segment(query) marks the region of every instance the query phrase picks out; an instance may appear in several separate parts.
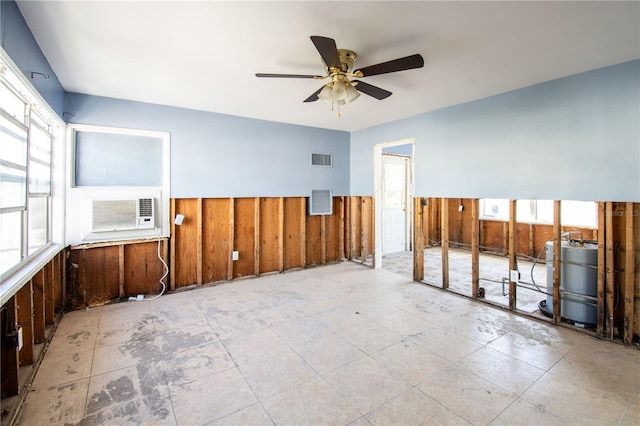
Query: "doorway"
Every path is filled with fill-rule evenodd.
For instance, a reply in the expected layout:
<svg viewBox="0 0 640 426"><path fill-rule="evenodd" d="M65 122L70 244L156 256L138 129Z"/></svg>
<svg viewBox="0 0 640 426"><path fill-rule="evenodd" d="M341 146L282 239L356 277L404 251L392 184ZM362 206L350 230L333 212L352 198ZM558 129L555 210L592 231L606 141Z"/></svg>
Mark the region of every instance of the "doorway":
<svg viewBox="0 0 640 426"><path fill-rule="evenodd" d="M408 217L409 195L408 186L410 167L410 156L387 153L383 152L382 159L382 255L401 252L409 249L409 230L410 218Z"/></svg>

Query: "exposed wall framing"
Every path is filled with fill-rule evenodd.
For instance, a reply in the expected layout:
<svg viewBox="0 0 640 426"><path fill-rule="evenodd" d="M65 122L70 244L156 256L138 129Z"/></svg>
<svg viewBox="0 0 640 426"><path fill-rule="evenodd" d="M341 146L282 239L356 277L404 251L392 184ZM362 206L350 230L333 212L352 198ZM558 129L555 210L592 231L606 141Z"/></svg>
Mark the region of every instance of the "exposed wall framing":
<svg viewBox="0 0 640 426"><path fill-rule="evenodd" d="M607 339L618 339L627 344L640 343L640 203L598 202L598 225L597 229L560 226L561 202L554 202L554 221L553 225L541 224L519 223L516 217L515 200L510 200L510 217L508 221L479 219L479 201L474 199L463 199L415 198L414 220L421 239L414 235L413 243L417 248L422 240L425 247L441 245L443 258L443 288L447 288L448 265L447 258L449 247L471 250L472 267L469 282L472 298L478 298L478 256L481 251L509 257L509 269L514 269L517 256L537 257L544 249L546 242L551 240L555 242L554 255L560 254L559 243L562 233L579 230L583 239L598 242L597 306L597 321L595 335ZM554 258L553 297L553 319L557 324L562 321L561 303L556 303L560 298L560 257ZM414 279L421 281L424 276L424 258L414 252ZM509 283L509 309L516 310L516 283Z"/></svg>
<svg viewBox="0 0 640 426"><path fill-rule="evenodd" d="M1 364L1 394L2 398L18 394L27 381L33 371L32 367L37 361L43 345L52 335L48 331L55 323L64 308L65 257L67 252L61 251L39 271L2 307L0 330ZM23 346L18 351L18 330L21 330Z"/></svg>

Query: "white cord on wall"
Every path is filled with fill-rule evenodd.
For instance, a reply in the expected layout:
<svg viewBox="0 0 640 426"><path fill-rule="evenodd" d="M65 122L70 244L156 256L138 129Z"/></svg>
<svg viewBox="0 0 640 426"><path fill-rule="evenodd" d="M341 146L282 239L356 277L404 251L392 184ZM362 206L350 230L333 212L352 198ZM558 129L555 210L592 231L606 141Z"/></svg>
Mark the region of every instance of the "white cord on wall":
<svg viewBox="0 0 640 426"><path fill-rule="evenodd" d="M166 290L166 285L163 280L166 278L169 272L169 268L167 264L162 257L160 252L161 242L161 237L158 231L158 238L157 253L159 259L163 265L165 271L163 275L159 281L162 286L161 292L155 296L151 297L144 297L144 295L138 295L138 297L129 297L128 301L150 301L155 300L162 296Z"/></svg>

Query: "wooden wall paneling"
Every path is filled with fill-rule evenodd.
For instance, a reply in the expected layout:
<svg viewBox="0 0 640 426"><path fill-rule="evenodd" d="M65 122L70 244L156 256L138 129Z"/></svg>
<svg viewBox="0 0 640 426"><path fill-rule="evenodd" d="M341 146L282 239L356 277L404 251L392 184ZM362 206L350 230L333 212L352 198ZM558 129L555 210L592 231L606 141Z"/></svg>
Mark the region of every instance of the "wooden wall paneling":
<svg viewBox="0 0 640 426"><path fill-rule="evenodd" d="M33 327L33 304L32 283L30 282L22 287L16 294L17 318L18 327L22 327L22 335L23 345L22 350L19 351L19 361L21 366L28 366L34 364L34 350Z"/></svg>
<svg viewBox="0 0 640 426"><path fill-rule="evenodd" d="M118 256L119 288L119 298L124 300L125 294L125 287L124 289L125 283L125 247L123 243L118 246Z"/></svg>
<svg viewBox="0 0 640 426"><path fill-rule="evenodd" d="M614 333L614 303L615 281L614 241L613 228L613 202L606 202L605 213L605 254L606 258L605 263L606 267L605 284L605 307L605 337L608 339L613 339Z"/></svg>
<svg viewBox="0 0 640 426"><path fill-rule="evenodd" d="M169 287L171 291L175 290L175 278L176 276L175 272L177 260L176 259L176 226L174 221L176 214L176 206L175 208L176 201L173 197L170 200L170 257L169 267L170 269L169 276Z"/></svg>
<svg viewBox="0 0 640 426"><path fill-rule="evenodd" d="M370 219L369 224L369 243L371 258L371 267L375 269L375 257L376 259L375 252L376 248L375 231L375 198L371 197ZM412 226L411 222L409 225Z"/></svg>
<svg viewBox="0 0 640 426"><path fill-rule="evenodd" d="M60 287L61 285L61 289L60 312L64 311L66 303L67 297L67 269L68 271L67 264L67 259L70 252L66 249L59 253L60 258L60 262L61 280Z"/></svg>
<svg viewBox="0 0 640 426"><path fill-rule="evenodd" d="M635 264L634 271L635 278L634 291L634 299L633 326L634 342L638 342L640 337L640 203L634 203L634 207L633 217L634 229L633 233L634 239Z"/></svg>
<svg viewBox="0 0 640 426"><path fill-rule="evenodd" d="M300 263L303 268L307 265L307 260L306 256L307 252L307 232L306 228L307 224L306 203L306 197L301 197L300 200Z"/></svg>
<svg viewBox="0 0 640 426"><path fill-rule="evenodd" d="M198 200L190 197L189 199L175 199L175 213L184 215L184 219L182 225L176 226L174 235L175 243L175 261L172 266L175 271L175 288L197 284L198 278L198 258L197 254L198 250Z"/></svg>
<svg viewBox="0 0 640 426"><path fill-rule="evenodd" d="M530 235L532 226L527 223L516 223L515 242L515 251L516 255L521 254L528 255L530 252Z"/></svg>
<svg viewBox="0 0 640 426"><path fill-rule="evenodd" d="M162 289L160 279L165 273L164 267L158 256L158 242L155 241L121 245L123 252L123 263L124 293L123 297L135 296L139 294L152 295L159 294ZM160 247L160 254L162 257L162 247Z"/></svg>
<svg viewBox="0 0 640 426"><path fill-rule="evenodd" d="M238 251L239 258L234 263L233 277L237 277L250 276L255 274L255 246L256 224L255 220L256 210L256 202L254 198L236 198L234 201L234 246L233 250Z"/></svg>
<svg viewBox="0 0 640 426"><path fill-rule="evenodd" d="M208 283L229 279L229 262L231 258L232 227L230 225L233 219L232 199L226 198L215 198L211 199L204 199L202 207L203 228L202 233L202 276L203 282Z"/></svg>
<svg viewBox="0 0 640 426"><path fill-rule="evenodd" d="M70 309L82 309L88 306L94 306L103 304L107 301L119 298L119 246L105 246L89 249L71 249L69 260L72 275L68 283L69 298L68 303ZM34 307L37 299L34 286Z"/></svg>
<svg viewBox="0 0 640 426"><path fill-rule="evenodd" d="M456 207L457 215L456 238L457 242L461 244L465 244L465 233L466 229L465 228L464 217L466 214L464 203L462 198L458 198ZM462 210L459 209L462 207Z"/></svg>
<svg viewBox="0 0 640 426"><path fill-rule="evenodd" d="M625 206L625 241L624 280L624 310L623 333L623 341L628 346L633 340L634 301L635 267L635 252L633 230L634 232L634 204L628 201Z"/></svg>
<svg viewBox="0 0 640 426"><path fill-rule="evenodd" d="M425 212L422 206L422 197L414 197L413 201L415 206L413 210L414 218L413 247L413 280L420 282L424 279L424 235L422 227L423 221L423 216Z"/></svg>
<svg viewBox="0 0 640 426"><path fill-rule="evenodd" d="M196 198L196 213L195 211L196 218L196 284L201 287L203 283L203 198Z"/></svg>
<svg viewBox="0 0 640 426"><path fill-rule="evenodd" d="M553 304L552 309L553 317L553 321L557 324L561 322L561 295L560 291L561 277L561 204L559 200L555 200L554 203L553 236L553 275L552 279L553 291Z"/></svg>
<svg viewBox="0 0 640 426"><path fill-rule="evenodd" d="M361 258L361 241L362 235L361 231L362 227L362 197L358 196L352 197L351 210L351 214L352 224L351 228L352 232L352 256L354 260Z"/></svg>
<svg viewBox="0 0 640 426"><path fill-rule="evenodd" d="M321 224L322 216L313 215L315 216L307 215L306 218L306 224L305 228L306 234L306 266L317 265L321 264Z"/></svg>
<svg viewBox="0 0 640 426"><path fill-rule="evenodd" d="M304 224L306 220L305 201L305 197L286 197L283 203L283 216L284 236L283 240L284 252L283 268L286 270L303 267L305 266L304 260L306 256L306 249L304 241L306 237Z"/></svg>
<svg viewBox="0 0 640 426"><path fill-rule="evenodd" d="M54 290L53 267L53 259L47 263L43 269L44 270L45 304L45 325L53 325L55 321L55 311Z"/></svg>
<svg viewBox="0 0 640 426"><path fill-rule="evenodd" d="M64 254L64 251L60 251L52 260L53 268L53 289L54 309L55 313L61 312L63 307L63 295L62 291L63 287L62 282L63 284L62 276L64 264L63 258Z"/></svg>
<svg viewBox="0 0 640 426"><path fill-rule="evenodd" d="M14 333L17 327L17 309L15 296L10 299L2 306L0 326L0 351L1 355L0 386L0 396L3 398L19 394L19 356L17 346L10 343L11 338L7 335Z"/></svg>
<svg viewBox="0 0 640 426"><path fill-rule="evenodd" d="M341 247L344 243L343 238L343 229L344 223L343 212L342 197L334 197L332 214L327 216L327 221L325 229L326 235L325 237L327 245L326 252L326 262L335 262L343 257Z"/></svg>
<svg viewBox="0 0 640 426"><path fill-rule="evenodd" d="M448 260L449 240L449 206L448 199L442 197L441 202L441 241L442 263L442 288L447 289L449 286L449 264Z"/></svg>
<svg viewBox="0 0 640 426"><path fill-rule="evenodd" d="M280 261L280 234L281 230L280 225L281 216L280 211L281 204L279 198L263 198L260 199L260 218L259 226L260 234L259 257L259 273L279 271Z"/></svg>
<svg viewBox="0 0 640 426"><path fill-rule="evenodd" d="M472 274L471 278L472 284L472 298L478 298L479 280L479 200L474 198L471 202L471 250Z"/></svg>
<svg viewBox="0 0 640 426"><path fill-rule="evenodd" d="M509 260L509 271L517 270L517 262L518 240L517 235L518 235L516 211L516 200L509 200L509 219L508 238ZM517 294L517 282L509 279L509 310L516 310Z"/></svg>
<svg viewBox="0 0 640 426"><path fill-rule="evenodd" d="M34 343L43 343L46 337L45 332L45 277L44 270L41 270L36 273L32 279L33 291L33 319Z"/></svg>
<svg viewBox="0 0 640 426"><path fill-rule="evenodd" d="M606 243L605 236L605 220L606 208L604 202L598 202L598 252L597 305L597 324L596 329L598 337L605 337L604 333L605 321L605 293L606 271L606 262L605 247Z"/></svg>
<svg viewBox="0 0 640 426"><path fill-rule="evenodd" d="M365 262L367 257L373 254L374 241L373 240L374 235L373 202L373 197L367 197L361 197L361 202L362 206L361 211L361 228L362 232L361 243L361 254L362 262Z"/></svg>
<svg viewBox="0 0 640 426"><path fill-rule="evenodd" d="M338 197L338 205L337 212L334 206L334 215L338 215L338 253L337 260L341 260L345 258L345 202L345 198L345 196Z"/></svg>
<svg viewBox="0 0 640 426"><path fill-rule="evenodd" d="M528 227L528 233L529 237L528 242L529 242L528 249L528 255L531 257L536 257L537 254L535 250L535 227L533 224L529 224Z"/></svg>
<svg viewBox="0 0 640 426"><path fill-rule="evenodd" d="M508 256L509 254L509 221L505 222L502 222L502 235L503 241L502 245L503 251L503 255Z"/></svg>
<svg viewBox="0 0 640 426"><path fill-rule="evenodd" d="M414 202L414 208L419 208L422 210L421 213L422 221L421 223L423 235L423 241L425 246L430 247L431 245L431 232L430 230L431 226L431 222L430 218L431 214L431 198L422 198L423 202L418 207ZM414 213L414 219L421 216L419 216Z"/></svg>

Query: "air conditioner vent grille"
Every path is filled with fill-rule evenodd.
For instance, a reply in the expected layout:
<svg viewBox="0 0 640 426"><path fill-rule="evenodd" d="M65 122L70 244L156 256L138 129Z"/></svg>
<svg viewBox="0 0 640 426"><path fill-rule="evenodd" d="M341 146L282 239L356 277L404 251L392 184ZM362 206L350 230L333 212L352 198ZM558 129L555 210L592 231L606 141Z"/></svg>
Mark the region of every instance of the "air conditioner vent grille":
<svg viewBox="0 0 640 426"><path fill-rule="evenodd" d="M153 216L153 198L141 198L138 200L139 204L139 211L138 215L141 217L148 217Z"/></svg>
<svg viewBox="0 0 640 426"><path fill-rule="evenodd" d="M311 153L311 165L314 166L328 167L332 167L332 154L318 153Z"/></svg>

